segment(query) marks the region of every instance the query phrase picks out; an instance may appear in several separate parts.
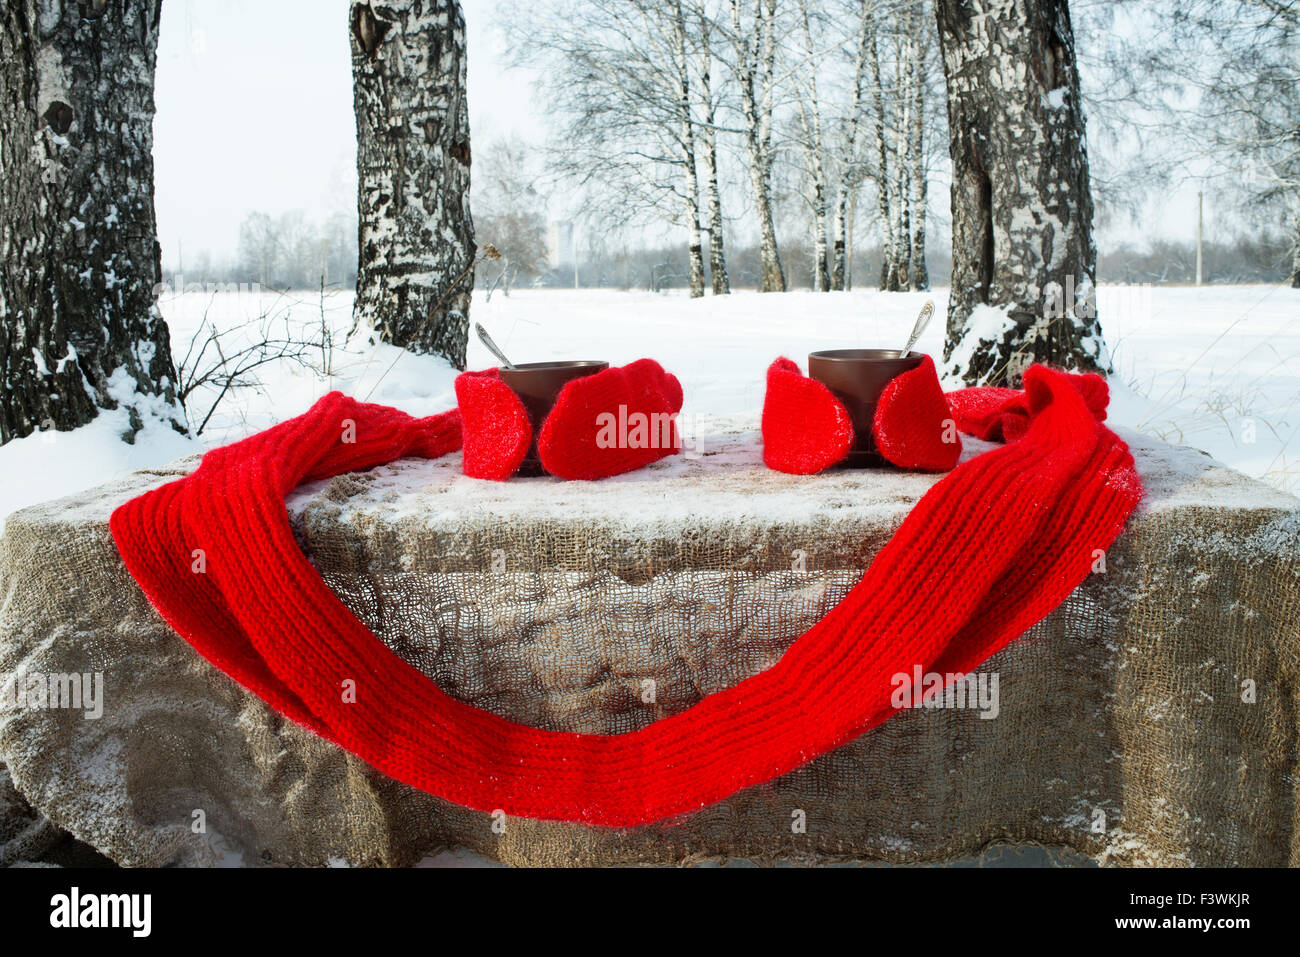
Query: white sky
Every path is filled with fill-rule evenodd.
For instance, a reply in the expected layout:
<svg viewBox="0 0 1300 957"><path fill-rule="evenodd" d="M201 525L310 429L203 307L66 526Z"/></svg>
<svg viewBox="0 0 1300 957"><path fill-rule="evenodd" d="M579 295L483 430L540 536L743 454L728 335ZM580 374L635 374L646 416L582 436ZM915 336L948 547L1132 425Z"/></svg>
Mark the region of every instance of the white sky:
<svg viewBox="0 0 1300 957"><path fill-rule="evenodd" d="M166 266L175 266L181 242L188 258L204 247L221 257L234 253L240 221L253 209L273 213L302 208L312 219L355 206L355 132L347 19L349 0L165 0L163 11L156 86L155 155L156 203ZM518 133L531 139L543 131L532 110L531 76L502 68L498 37L488 26L494 0L465 0L472 135Z"/></svg>
<svg viewBox="0 0 1300 957"><path fill-rule="evenodd" d="M300 208L313 220L355 205L355 137L347 24L348 0L166 0L163 9L156 90L155 153L156 200L165 265L175 268L181 248L189 262L203 248L222 258L234 253L240 222L249 211L281 212ZM498 32L491 26L496 0L462 0L467 26L471 133L477 139L516 132L532 140L544 135L544 119L536 112L529 73L505 68ZM1138 227L1118 231L1118 237L1178 234L1190 240L1194 221L1195 192L1183 189L1171 196ZM1207 196L1207 216L1213 216L1213 201Z"/></svg>

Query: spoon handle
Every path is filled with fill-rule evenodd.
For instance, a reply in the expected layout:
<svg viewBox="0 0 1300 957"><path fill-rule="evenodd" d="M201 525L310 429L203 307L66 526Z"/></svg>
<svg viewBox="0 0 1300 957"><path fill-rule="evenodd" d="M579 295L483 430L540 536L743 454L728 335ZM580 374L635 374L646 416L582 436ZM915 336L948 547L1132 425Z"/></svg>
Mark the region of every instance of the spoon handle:
<svg viewBox="0 0 1300 957"><path fill-rule="evenodd" d="M927 301L920 312L906 345L900 354L902 357L907 355L928 326L932 318L934 311L933 301Z"/></svg>
<svg viewBox="0 0 1300 957"><path fill-rule="evenodd" d="M475 331L483 344L502 364L506 369L514 369L515 365L508 359L481 324L476 322L475 325Z"/></svg>

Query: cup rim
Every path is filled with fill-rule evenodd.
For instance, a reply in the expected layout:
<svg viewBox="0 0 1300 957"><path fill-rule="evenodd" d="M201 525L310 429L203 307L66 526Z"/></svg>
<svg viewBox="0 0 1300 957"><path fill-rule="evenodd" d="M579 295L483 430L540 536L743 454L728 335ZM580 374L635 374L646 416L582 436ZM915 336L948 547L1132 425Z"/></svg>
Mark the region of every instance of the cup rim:
<svg viewBox="0 0 1300 957"><path fill-rule="evenodd" d="M608 367L609 363L605 360L569 360L567 361L552 361L528 363L518 363L512 368L501 366L497 368L500 373L508 374L518 372L534 372L571 369Z"/></svg>
<svg viewBox="0 0 1300 957"><path fill-rule="evenodd" d="M876 349L858 349L837 349L816 351L809 354L809 359L836 362L877 362L911 360L924 358L924 354L914 351L910 351L905 354L898 350Z"/></svg>

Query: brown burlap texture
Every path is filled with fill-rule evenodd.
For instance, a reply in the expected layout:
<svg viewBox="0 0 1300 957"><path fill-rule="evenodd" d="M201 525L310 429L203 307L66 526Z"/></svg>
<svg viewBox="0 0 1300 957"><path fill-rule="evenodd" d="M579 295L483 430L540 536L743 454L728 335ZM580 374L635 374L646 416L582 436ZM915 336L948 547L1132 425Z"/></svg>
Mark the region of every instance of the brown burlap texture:
<svg viewBox="0 0 1300 957"><path fill-rule="evenodd" d="M1200 455L1129 435L1149 494L1098 572L1049 618L980 669L999 676L998 717L985 720L976 709L910 710L797 772L682 819L640 829L606 830L473 813L384 778L363 763L277 715L203 661L157 617L122 566L105 524L114 505L193 466L192 461L10 516L0 551L0 676L103 672L106 692L102 718L5 699L0 708L0 753L25 797L55 823L122 863L406 864L441 846L462 846L517 865L673 862L714 856L809 859L842 856L899 863L950 860L998 843L1035 842L1072 849L1107 863L1207 865L1300 865L1296 780L1300 701L1300 504ZM302 547L346 604L396 651L458 698L531 726L617 734L670 714L771 664L798 635L843 596L935 477L882 471L791 477L763 469L752 432L702 441L690 455L603 483L477 482L460 476L458 455L439 462L405 462L298 490L289 504Z"/></svg>

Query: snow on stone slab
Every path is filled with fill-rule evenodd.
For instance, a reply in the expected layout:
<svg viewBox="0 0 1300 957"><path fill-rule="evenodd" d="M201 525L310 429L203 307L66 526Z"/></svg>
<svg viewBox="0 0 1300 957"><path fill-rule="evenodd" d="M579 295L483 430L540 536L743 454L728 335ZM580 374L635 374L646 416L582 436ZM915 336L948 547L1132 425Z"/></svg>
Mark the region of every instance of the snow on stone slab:
<svg viewBox="0 0 1300 957"><path fill-rule="evenodd" d="M820 348L901 347L921 306L932 298L939 313L947 311L947 289L924 293L882 293L874 289L832 294L798 292L776 295L747 292L700 299L635 291L522 289L487 300L477 293L473 313L516 362L598 357L618 364L651 355L682 380L685 396L681 425L687 437L757 429L768 364L782 354L806 367L807 354ZM1097 308L1115 362L1109 422L1171 443L1203 449L1220 461L1284 490L1300 490L1300 444L1295 413L1300 396L1300 290L1271 286L1154 287L1101 285ZM302 412L332 388L422 416L453 407L455 370L440 359L405 354L389 346L346 345L352 319L350 294L283 293L198 291L164 296L158 306L169 324L177 359L205 321L231 329L265 313L287 308L291 326L306 335L326 321L337 343L329 373L281 362L259 369L259 386L228 397L200 438L191 441L149 421L133 447L117 440L127 426L123 413L106 413L76 432L38 434L0 447L0 519L17 508L71 494L238 439ZM1005 313L990 307L976 314L977 335L994 337L1004 328ZM932 322L917 348L938 358L943 352L944 323ZM473 335L469 339L469 367L486 368L496 363ZM205 412L212 395L201 390L191 398L191 417ZM1208 489L1193 484L1191 494L1208 495ZM1151 457L1164 455L1149 443Z"/></svg>
<svg viewBox="0 0 1300 957"><path fill-rule="evenodd" d="M454 529L464 525L565 523L598 524L651 537L680 535L684 529L815 527L824 522L882 528L896 525L941 475L889 469L834 469L816 476L793 476L769 470L762 463L759 433L738 429L696 437L691 449L640 470L598 481L563 481L550 476L495 482L464 477L459 452L435 460L405 459L366 471L305 484L289 494L287 508L294 521L325 521L366 528L385 523L430 529ZM1275 510L1284 513L1300 511L1296 498L1246 477L1194 449L1172 446L1120 427L1119 433L1131 446L1146 492L1138 513L1175 509ZM136 473L89 491L24 509L10 520L91 525L106 523L113 509L129 499L197 468L199 457L192 456L162 468ZM995 444L964 436L963 461L994 448Z"/></svg>
<svg viewBox="0 0 1300 957"><path fill-rule="evenodd" d="M495 482L470 479L461 474L458 454L434 461L407 460L360 475L311 483L291 493L287 508L297 518L341 502L334 519L348 523L416 521L431 526L453 526L468 515L503 522L581 521L635 529L644 533L724 524L816 526L821 521L895 524L942 475L887 469L834 469L816 476L793 476L768 470L761 460L761 439L756 431L699 437L695 448L634 472L595 482L567 482L548 477ZM1197 450L1170 446L1122 428L1119 433L1131 445L1146 492L1143 510L1197 507L1300 510L1297 499L1236 473ZM995 447L963 435L963 461Z"/></svg>

